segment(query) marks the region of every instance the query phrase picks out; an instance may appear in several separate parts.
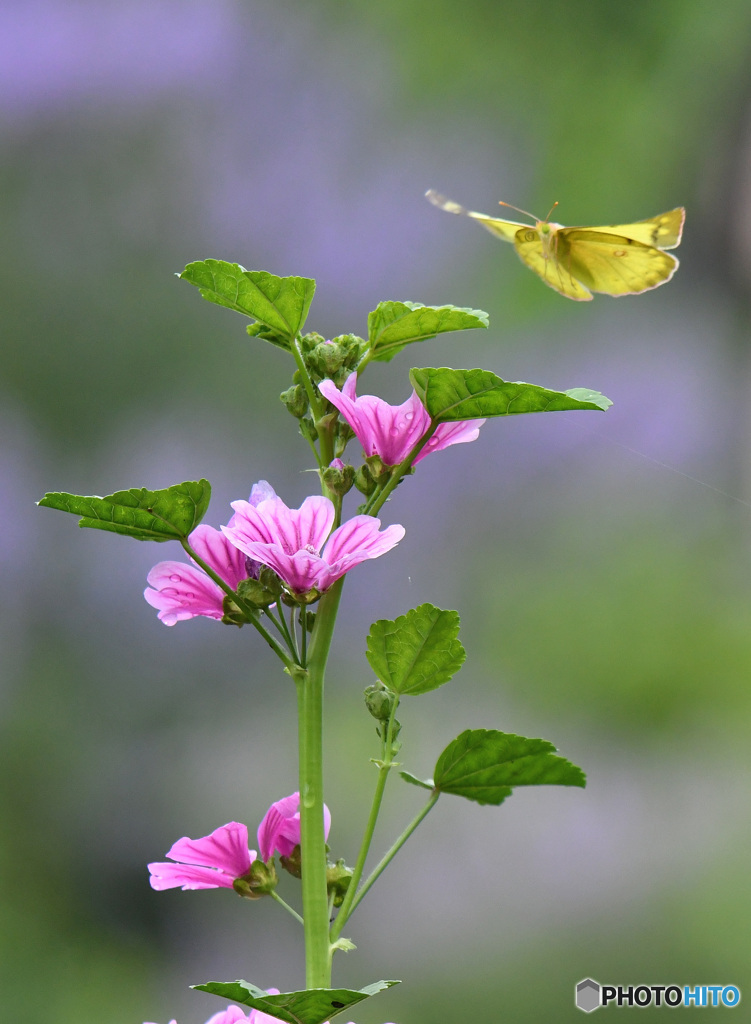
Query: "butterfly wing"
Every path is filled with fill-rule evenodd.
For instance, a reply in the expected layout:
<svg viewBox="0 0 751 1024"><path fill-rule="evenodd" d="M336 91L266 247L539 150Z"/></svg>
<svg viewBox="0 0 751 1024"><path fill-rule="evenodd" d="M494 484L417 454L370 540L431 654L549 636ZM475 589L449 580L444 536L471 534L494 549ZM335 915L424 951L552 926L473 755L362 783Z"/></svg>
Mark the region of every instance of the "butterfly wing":
<svg viewBox="0 0 751 1024"><path fill-rule="evenodd" d="M577 301L591 301L593 291L615 296L638 293L657 287L670 279L679 265L678 259L663 250L674 248L680 243L685 214L683 206L632 224L591 227L567 227L542 221L533 227L471 211L431 190L425 193L430 202L447 212L465 215L477 220L486 230L505 241L513 243L521 260L550 287L567 297Z"/></svg>
<svg viewBox="0 0 751 1024"><path fill-rule="evenodd" d="M438 193L430 189L426 194L426 198L434 205L447 212L464 215L476 220L491 233L504 240L513 243L516 234L523 225L519 223L491 217L468 209Z"/></svg>
<svg viewBox="0 0 751 1024"><path fill-rule="evenodd" d="M670 280L679 264L677 258L661 249L628 236L586 228L561 228L554 242L555 261L581 285L595 292L616 296L638 293L655 288Z"/></svg>
<svg viewBox="0 0 751 1024"><path fill-rule="evenodd" d="M522 261L550 287L567 297L576 301L591 301L593 297L588 287L579 279L579 275L569 259L570 247L566 241L561 239L561 229L544 245L538 229L527 226L517 230L514 242L517 253Z"/></svg>
<svg viewBox="0 0 751 1024"><path fill-rule="evenodd" d="M671 249L680 244L685 216L685 210L682 206L670 211L645 220L630 224L598 226L586 229L591 231L622 236L641 242L646 245L662 249Z"/></svg>

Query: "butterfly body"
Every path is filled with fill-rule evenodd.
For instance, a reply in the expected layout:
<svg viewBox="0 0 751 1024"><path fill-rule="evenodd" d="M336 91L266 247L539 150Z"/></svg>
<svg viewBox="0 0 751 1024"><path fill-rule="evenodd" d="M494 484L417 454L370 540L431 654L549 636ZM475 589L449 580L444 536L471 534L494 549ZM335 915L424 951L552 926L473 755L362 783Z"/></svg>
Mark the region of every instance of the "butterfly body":
<svg viewBox="0 0 751 1024"><path fill-rule="evenodd" d="M677 258L665 251L680 244L685 212L681 207L642 221L626 224L591 227L577 226L569 227L546 220L537 220L533 226L471 211L430 190L426 195L433 204L448 212L466 215L476 220L493 235L513 244L521 260L549 286L568 298L578 301L590 301L593 291L615 296L638 293L657 287L670 279L679 265Z"/></svg>

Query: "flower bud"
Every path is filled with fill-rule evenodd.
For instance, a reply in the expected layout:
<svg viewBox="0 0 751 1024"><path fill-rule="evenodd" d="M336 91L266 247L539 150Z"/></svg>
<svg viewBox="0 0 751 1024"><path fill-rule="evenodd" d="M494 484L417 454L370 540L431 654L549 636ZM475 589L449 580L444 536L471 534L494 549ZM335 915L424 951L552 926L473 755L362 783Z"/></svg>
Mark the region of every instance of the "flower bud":
<svg viewBox="0 0 751 1024"><path fill-rule="evenodd" d="M333 896L333 904L336 908L341 905L348 889L353 875L353 869L347 867L343 859L338 859L335 864L327 863L327 891L330 898Z"/></svg>
<svg viewBox="0 0 751 1024"><path fill-rule="evenodd" d="M346 353L338 343L334 341L327 341L316 347L311 356L311 360L315 362L315 366L323 377L333 377L343 366L346 355Z"/></svg>
<svg viewBox="0 0 751 1024"><path fill-rule="evenodd" d="M356 369L362 357L368 349L368 343L358 336L353 334L343 334L332 339L332 343L338 346L343 358L342 359L341 367L346 371L351 371ZM344 374L345 379L348 374Z"/></svg>
<svg viewBox="0 0 751 1024"><path fill-rule="evenodd" d="M355 473L354 468L350 465L344 465L341 459L336 459L323 471L322 478L325 485L330 492L339 496L343 496L349 492L353 486ZM341 465L337 466L333 463L338 463Z"/></svg>
<svg viewBox="0 0 751 1024"><path fill-rule="evenodd" d="M304 387L300 384L294 384L279 395L280 400L285 406L292 416L301 420L308 410L309 404L308 396Z"/></svg>
<svg viewBox="0 0 751 1024"><path fill-rule="evenodd" d="M376 684L368 686L364 691L365 703L368 710L373 717L379 721L383 722L387 722L391 716L393 708L399 703L397 695L392 693L386 689L378 680Z"/></svg>
<svg viewBox="0 0 751 1024"><path fill-rule="evenodd" d="M375 490L377 485L373 477L367 464L363 464L355 473L354 484L357 489L366 496L370 496Z"/></svg>
<svg viewBox="0 0 751 1024"><path fill-rule="evenodd" d="M326 339L322 335L315 331L311 331L303 335L301 339L301 348L304 355L306 356L316 348L320 344L325 343Z"/></svg>

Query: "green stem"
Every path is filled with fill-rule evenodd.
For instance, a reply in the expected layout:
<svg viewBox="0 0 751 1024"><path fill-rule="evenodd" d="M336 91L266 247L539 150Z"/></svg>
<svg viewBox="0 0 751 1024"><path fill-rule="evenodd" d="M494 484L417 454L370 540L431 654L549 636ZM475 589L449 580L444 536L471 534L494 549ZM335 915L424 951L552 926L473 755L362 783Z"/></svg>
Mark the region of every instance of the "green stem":
<svg viewBox="0 0 751 1024"><path fill-rule="evenodd" d="M291 673L295 666L294 662L287 652L283 649L275 639L261 624L258 619L258 609L242 600L237 594L192 548L186 539L181 539L181 545L186 552L201 568L249 618L251 623L257 630Z"/></svg>
<svg viewBox="0 0 751 1024"><path fill-rule="evenodd" d="M331 928L330 935L332 943L338 938L354 907L358 888L372 841L389 773L394 764L393 759L393 736L396 701L388 722L386 737L383 744L381 760L369 817L366 826L352 877L344 899L339 909L336 920Z"/></svg>
<svg viewBox="0 0 751 1024"><path fill-rule="evenodd" d="M272 890L269 895L296 919L300 924L304 924L304 920L284 899L280 897L276 891Z"/></svg>
<svg viewBox="0 0 751 1024"><path fill-rule="evenodd" d="M432 422L429 429L417 445L399 465L393 468L391 475L386 484L382 489L375 492L367 503L365 509L365 514L375 516L387 500L400 481L413 465L414 460L433 435L439 424Z"/></svg>
<svg viewBox="0 0 751 1024"><path fill-rule="evenodd" d="M291 346L291 351L297 367L301 380L306 391L313 415L314 419L320 418L321 412L321 402L317 391L311 379L302 354L299 333L294 339Z"/></svg>
<svg viewBox="0 0 751 1024"><path fill-rule="evenodd" d="M323 805L323 699L325 670L343 583L342 577L321 598L311 639L306 671L299 668L293 673L298 693L298 727L302 878L302 888L307 988L329 988L331 981L331 952L329 944L329 926Z"/></svg>
<svg viewBox="0 0 751 1024"><path fill-rule="evenodd" d="M398 838L376 866L363 884L353 901L349 910L350 917L355 909L372 886L391 861L436 803L440 795L440 791L434 791L426 805Z"/></svg>

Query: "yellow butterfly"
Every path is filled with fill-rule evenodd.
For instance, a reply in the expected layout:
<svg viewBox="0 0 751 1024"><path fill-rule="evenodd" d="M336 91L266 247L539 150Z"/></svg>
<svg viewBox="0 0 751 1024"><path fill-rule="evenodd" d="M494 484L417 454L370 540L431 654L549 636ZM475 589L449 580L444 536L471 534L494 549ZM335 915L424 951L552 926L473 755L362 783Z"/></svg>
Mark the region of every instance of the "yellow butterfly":
<svg viewBox="0 0 751 1024"><path fill-rule="evenodd" d="M478 221L491 233L513 244L521 260L549 286L568 298L579 301L591 301L592 291L615 296L640 293L659 286L671 279L679 264L678 258L663 250L674 248L680 243L686 211L681 207L636 223L590 227L576 226L568 227L546 220L537 220L534 226L492 217L469 210L430 189L426 195L430 202L447 212L466 215Z"/></svg>

